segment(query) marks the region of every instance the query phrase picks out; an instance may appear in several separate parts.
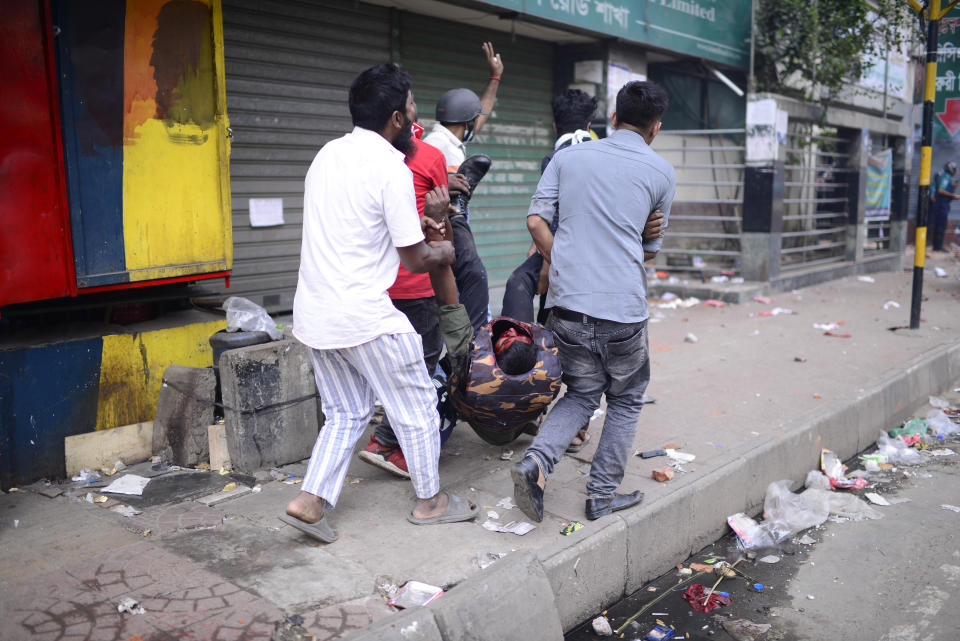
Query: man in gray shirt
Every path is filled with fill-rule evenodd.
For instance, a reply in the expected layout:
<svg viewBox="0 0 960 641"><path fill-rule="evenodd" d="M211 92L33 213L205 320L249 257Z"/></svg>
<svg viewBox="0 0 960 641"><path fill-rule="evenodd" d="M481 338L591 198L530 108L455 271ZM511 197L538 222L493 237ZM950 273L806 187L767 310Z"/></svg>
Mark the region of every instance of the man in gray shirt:
<svg viewBox="0 0 960 641"><path fill-rule="evenodd" d="M675 179L673 167L650 149L649 144L658 133L668 97L663 89L651 82L629 82L619 91L612 120L615 131L604 140L582 143L557 152L542 176L528 212L527 225L540 253L550 264L548 306L553 307L553 328L567 391L552 409L523 459L512 470L517 505L533 520L542 521L544 482L581 426L587 422L606 393L607 409L603 431L593 461L587 489L586 514L590 520L640 503L643 493L616 494L624 474L650 374L647 330L646 277L644 262L653 258L663 242L660 237L645 242L641 236L650 211L663 211L665 229L675 191ZM559 204L559 226L556 237L550 232L549 223Z"/></svg>

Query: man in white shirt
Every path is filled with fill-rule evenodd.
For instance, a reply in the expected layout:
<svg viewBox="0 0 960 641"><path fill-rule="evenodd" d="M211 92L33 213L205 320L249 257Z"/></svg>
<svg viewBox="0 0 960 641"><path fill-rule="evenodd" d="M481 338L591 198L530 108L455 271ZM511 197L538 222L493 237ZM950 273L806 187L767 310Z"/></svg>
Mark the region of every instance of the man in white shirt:
<svg viewBox="0 0 960 641"><path fill-rule="evenodd" d="M400 264L415 274L455 262L453 247L449 241L425 242L421 225L438 225L426 216L421 223L416 208L412 175L403 160L411 148L411 124L417 117L408 75L394 64L375 66L359 74L350 87L349 104L355 129L321 148L306 175L301 263L294 305L294 336L309 347L326 422L319 434L298 496L289 503L281 520L319 540L332 543L338 536L326 518L324 507L335 507L352 452L372 416L375 398L383 403L406 459L417 498L408 520L419 525L475 519L477 506L440 490L438 473L439 439L435 389L424 365L422 346L407 317L392 304L386 290L393 284ZM430 206L450 197L440 186L427 196Z"/></svg>
<svg viewBox="0 0 960 641"><path fill-rule="evenodd" d="M466 178L457 172L466 158L466 142L472 140L485 124L493 110L504 67L499 54L495 52L492 43L486 42L481 46L491 75L481 98L467 88L452 89L442 95L436 106L436 122L423 141L439 149L444 155L450 175L449 185L450 193L464 192L469 194L470 190ZM489 289L487 272L477 252L474 238L469 225L469 211L464 211L450 217L454 244L456 248L456 262L454 272L461 303L465 306L475 331L479 330L487 321L489 307Z"/></svg>

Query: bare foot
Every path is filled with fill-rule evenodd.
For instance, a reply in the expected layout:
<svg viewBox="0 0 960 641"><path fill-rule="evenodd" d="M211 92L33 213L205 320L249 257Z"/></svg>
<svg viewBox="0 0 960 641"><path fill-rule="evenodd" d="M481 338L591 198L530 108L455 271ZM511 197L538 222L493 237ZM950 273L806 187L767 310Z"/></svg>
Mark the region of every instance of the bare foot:
<svg viewBox="0 0 960 641"><path fill-rule="evenodd" d="M577 435L573 438L570 444L572 446L577 446L582 445L589 441L588 433L586 428L582 428L584 429L579 430Z"/></svg>
<svg viewBox="0 0 960 641"><path fill-rule="evenodd" d="M446 492L442 491L430 499L418 499L413 510L413 516L421 519L434 517L443 513L446 509L449 502L449 498Z"/></svg>
<svg viewBox="0 0 960 641"><path fill-rule="evenodd" d="M297 497L290 502L285 509L287 514L307 523L316 523L322 518L324 513L322 500L320 497L304 491L300 491Z"/></svg>

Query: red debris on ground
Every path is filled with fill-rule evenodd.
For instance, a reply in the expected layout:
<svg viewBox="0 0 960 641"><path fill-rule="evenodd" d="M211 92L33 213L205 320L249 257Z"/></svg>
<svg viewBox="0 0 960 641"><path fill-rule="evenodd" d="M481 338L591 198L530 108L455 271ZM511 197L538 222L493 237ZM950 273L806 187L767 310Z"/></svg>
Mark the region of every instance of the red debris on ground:
<svg viewBox="0 0 960 641"><path fill-rule="evenodd" d="M730 597L720 593L714 592L704 604L708 590L704 585L698 584L692 584L683 593L683 598L688 601L693 609L698 612L707 613L711 611L730 604L732 601Z"/></svg>

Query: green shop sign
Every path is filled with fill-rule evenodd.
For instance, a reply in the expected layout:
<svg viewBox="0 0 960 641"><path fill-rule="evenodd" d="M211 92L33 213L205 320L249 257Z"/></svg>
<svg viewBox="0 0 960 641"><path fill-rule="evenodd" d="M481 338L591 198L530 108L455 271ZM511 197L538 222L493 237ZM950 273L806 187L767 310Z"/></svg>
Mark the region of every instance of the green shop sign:
<svg viewBox="0 0 960 641"><path fill-rule="evenodd" d="M944 19L940 20L940 28L938 52L938 60L934 109L935 114L933 132L935 139L952 139L960 130L960 68L960 8L953 8Z"/></svg>
<svg viewBox="0 0 960 641"><path fill-rule="evenodd" d="M751 0L483 0L485 3L632 41L744 68L749 65L749 45L751 14Z"/></svg>

